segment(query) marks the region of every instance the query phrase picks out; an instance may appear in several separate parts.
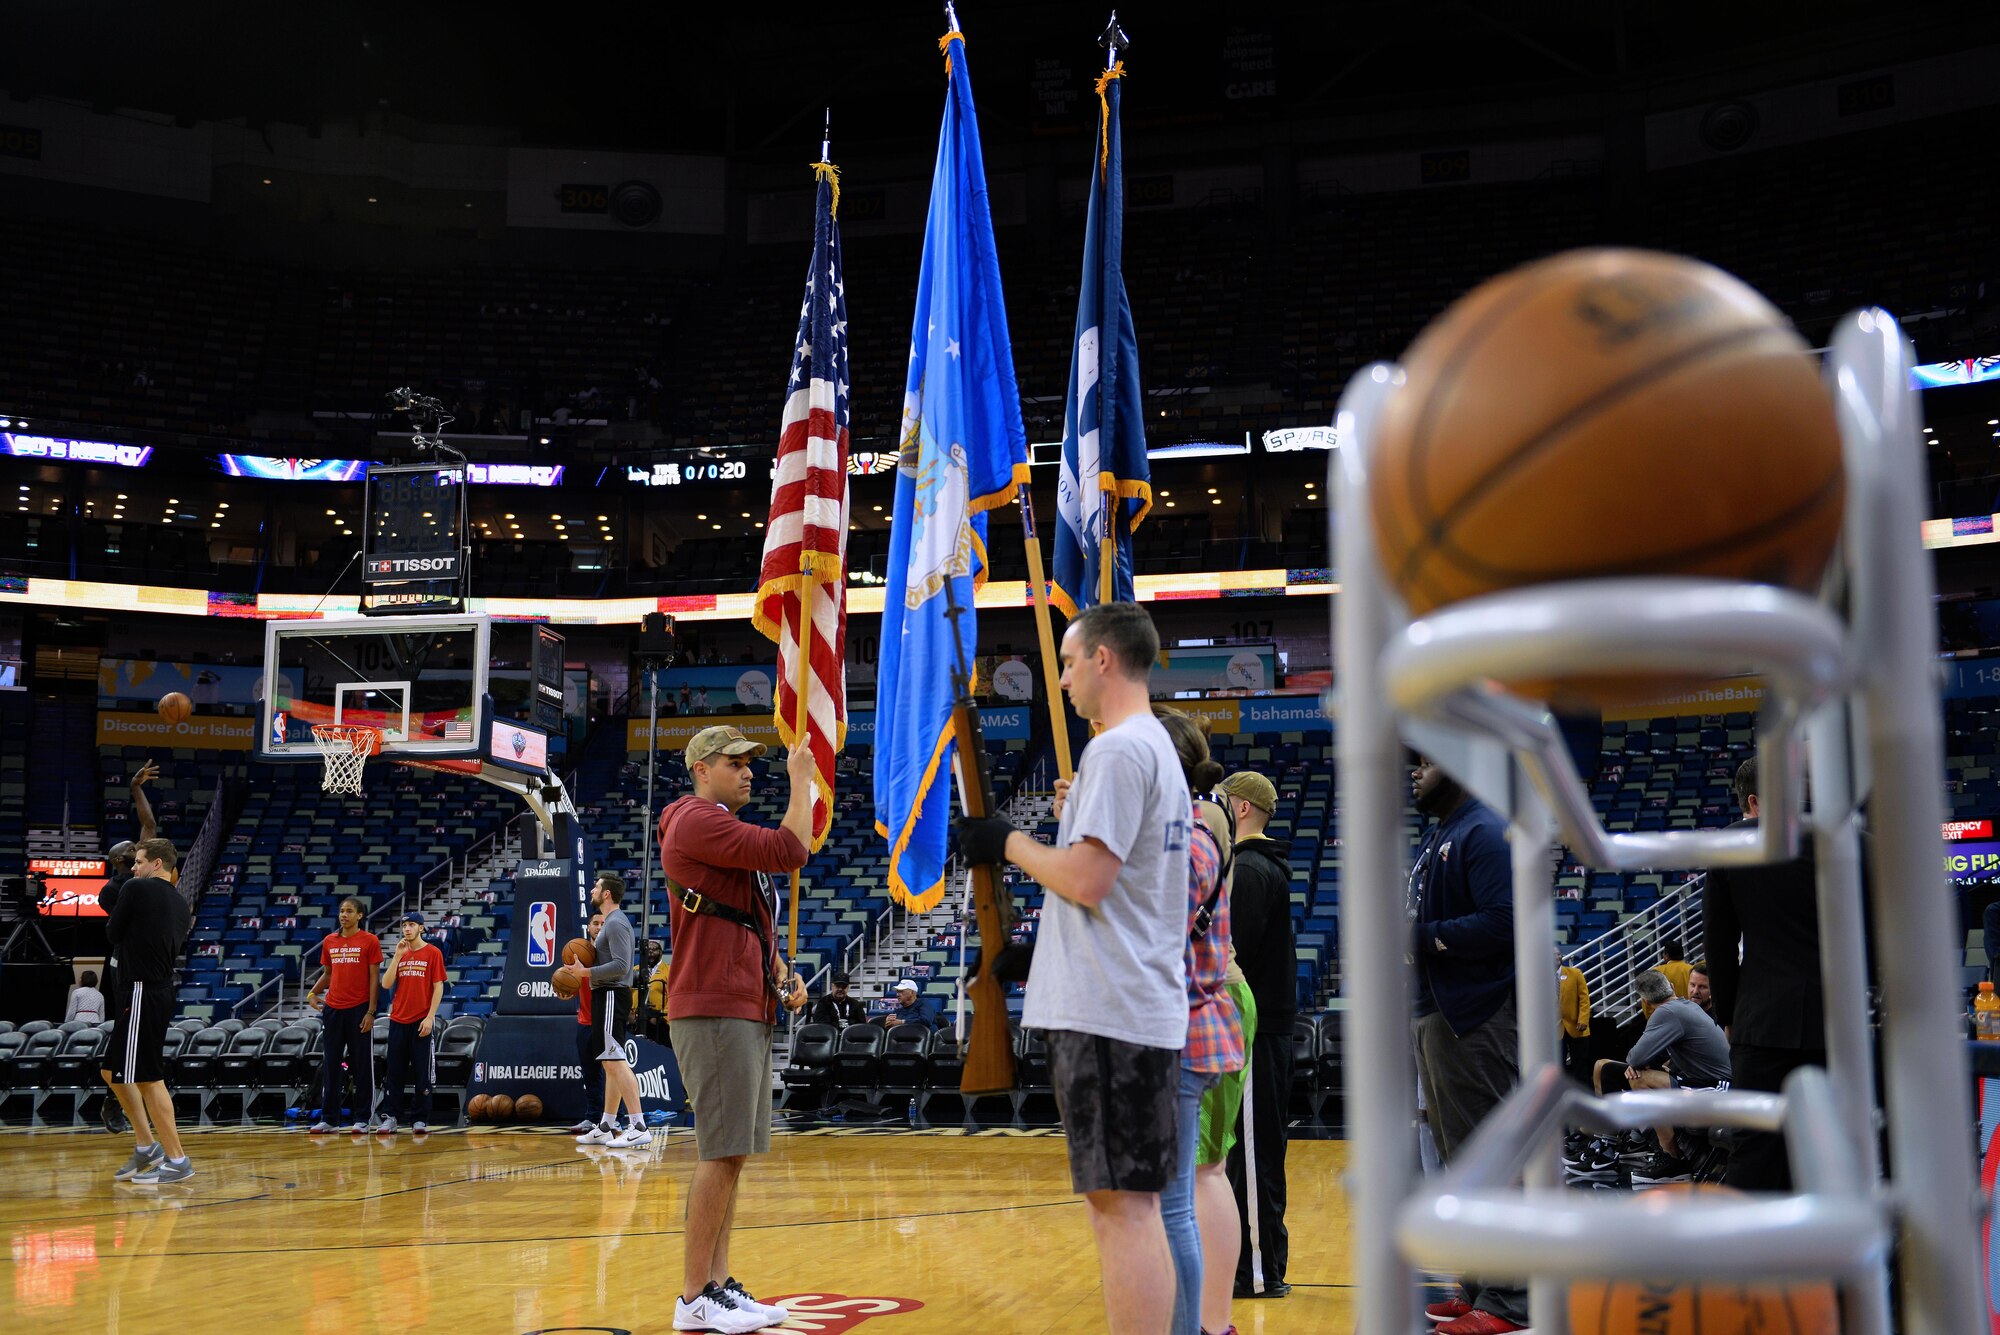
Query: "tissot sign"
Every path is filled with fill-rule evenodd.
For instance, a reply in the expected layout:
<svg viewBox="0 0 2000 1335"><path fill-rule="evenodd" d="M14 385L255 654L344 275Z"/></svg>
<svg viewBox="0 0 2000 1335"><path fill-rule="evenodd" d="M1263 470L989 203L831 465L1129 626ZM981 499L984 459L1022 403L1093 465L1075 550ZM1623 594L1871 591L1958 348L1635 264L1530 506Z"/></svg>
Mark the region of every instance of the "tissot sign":
<svg viewBox="0 0 2000 1335"><path fill-rule="evenodd" d="M393 580L423 577L440 578L453 578L457 571L458 557L456 553L435 555L413 556L370 557L366 564L366 574L369 580Z"/></svg>

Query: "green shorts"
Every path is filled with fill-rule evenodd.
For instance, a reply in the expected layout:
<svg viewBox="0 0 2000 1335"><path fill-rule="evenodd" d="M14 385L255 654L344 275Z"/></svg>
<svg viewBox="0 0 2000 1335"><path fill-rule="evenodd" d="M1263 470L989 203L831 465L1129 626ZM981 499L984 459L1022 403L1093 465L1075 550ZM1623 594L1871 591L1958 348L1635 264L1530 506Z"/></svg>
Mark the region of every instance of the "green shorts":
<svg viewBox="0 0 2000 1335"><path fill-rule="evenodd" d="M1199 1141L1197 1163L1203 1165L1222 1162L1236 1143L1236 1129L1248 1067L1248 1059L1257 1026L1257 1014L1254 999L1246 984L1239 982L1228 986L1241 1020L1246 1063L1243 1069L1222 1075L1203 1097L1200 1107Z"/></svg>

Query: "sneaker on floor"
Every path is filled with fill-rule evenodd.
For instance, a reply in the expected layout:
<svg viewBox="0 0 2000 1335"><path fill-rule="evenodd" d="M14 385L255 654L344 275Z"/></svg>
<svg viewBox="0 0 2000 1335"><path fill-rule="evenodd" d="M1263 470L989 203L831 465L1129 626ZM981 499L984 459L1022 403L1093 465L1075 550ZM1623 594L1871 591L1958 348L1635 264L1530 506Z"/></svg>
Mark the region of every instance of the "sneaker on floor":
<svg viewBox="0 0 2000 1335"><path fill-rule="evenodd" d="M116 1180L129 1180L139 1173L146 1171L160 1163L164 1157L163 1147L157 1142L150 1146L135 1149L132 1155L122 1167L115 1171L114 1176Z"/></svg>
<svg viewBox="0 0 2000 1335"><path fill-rule="evenodd" d="M593 1130L598 1126L596 1122L586 1119L571 1126L568 1130L571 1135L580 1136Z"/></svg>
<svg viewBox="0 0 2000 1335"><path fill-rule="evenodd" d="M575 1142L580 1145L591 1144L604 1144L612 1141L617 1133L607 1125L598 1124L592 1126L590 1130L575 1137Z"/></svg>
<svg viewBox="0 0 2000 1335"><path fill-rule="evenodd" d="M643 1146L651 1143L653 1139L651 1132L643 1126L628 1127L621 1133L627 1146Z"/></svg>
<svg viewBox="0 0 2000 1335"><path fill-rule="evenodd" d="M393 1135L397 1129L397 1121L392 1117L385 1114L380 1119L374 1128L375 1134L388 1134Z"/></svg>
<svg viewBox="0 0 2000 1335"><path fill-rule="evenodd" d="M368 1133L370 1129L370 1124L364 1120L359 1120L354 1122L350 1129L351 1133L357 1135L363 1135Z"/></svg>
<svg viewBox="0 0 2000 1335"><path fill-rule="evenodd" d="M1652 1156L1644 1165L1632 1169L1631 1177L1634 1187L1646 1187L1688 1181L1692 1173L1692 1165L1685 1159L1661 1152Z"/></svg>
<svg viewBox="0 0 2000 1335"><path fill-rule="evenodd" d="M332 1133L334 1128L327 1122L322 1120L314 1123L309 1129L309 1134L323 1135Z"/></svg>
<svg viewBox="0 0 2000 1335"><path fill-rule="evenodd" d="M1575 1178L1611 1178L1616 1176L1622 1161L1608 1144L1599 1143L1575 1157L1565 1156L1563 1166L1565 1173Z"/></svg>
<svg viewBox="0 0 2000 1335"><path fill-rule="evenodd" d="M711 1281L693 1302L677 1297L674 1305L673 1330L714 1332L718 1335L747 1335L768 1325L760 1311L751 1311L740 1306L734 1296Z"/></svg>
<svg viewBox="0 0 2000 1335"><path fill-rule="evenodd" d="M1258 1291L1251 1286L1239 1283L1233 1291L1233 1296L1240 1299L1283 1298L1291 1292L1291 1286L1283 1281L1274 1281L1266 1279L1262 1290Z"/></svg>
<svg viewBox="0 0 2000 1335"><path fill-rule="evenodd" d="M621 1128L613 1131L603 1143L607 1149L624 1149L634 1147L640 1143L628 1129Z"/></svg>
<svg viewBox="0 0 2000 1335"><path fill-rule="evenodd" d="M1453 1298L1445 1301L1431 1303L1424 1308L1424 1316L1433 1323L1444 1323L1454 1321L1475 1310L1461 1298Z"/></svg>
<svg viewBox="0 0 2000 1335"><path fill-rule="evenodd" d="M412 1133L416 1135L423 1135L429 1133L429 1127L426 1121L416 1121L411 1126Z"/></svg>
<svg viewBox="0 0 2000 1335"><path fill-rule="evenodd" d="M732 1276L724 1282L723 1289L736 1300L738 1306L754 1313L762 1313L769 1325L777 1325L789 1320L789 1310L783 1306L759 1302Z"/></svg>
<svg viewBox="0 0 2000 1335"><path fill-rule="evenodd" d="M1474 1309L1463 1316L1436 1327L1432 1335L1508 1335L1513 1332L1522 1335L1532 1335L1529 1327L1516 1324L1486 1311Z"/></svg>
<svg viewBox="0 0 2000 1335"><path fill-rule="evenodd" d="M1616 1145L1619 1158L1628 1163L1644 1163L1658 1152L1658 1147L1648 1132L1625 1132L1620 1137Z"/></svg>
<svg viewBox="0 0 2000 1335"><path fill-rule="evenodd" d="M186 1181L194 1176L194 1167L186 1156L176 1161L163 1158L152 1167L133 1176L130 1180L134 1185L154 1185Z"/></svg>

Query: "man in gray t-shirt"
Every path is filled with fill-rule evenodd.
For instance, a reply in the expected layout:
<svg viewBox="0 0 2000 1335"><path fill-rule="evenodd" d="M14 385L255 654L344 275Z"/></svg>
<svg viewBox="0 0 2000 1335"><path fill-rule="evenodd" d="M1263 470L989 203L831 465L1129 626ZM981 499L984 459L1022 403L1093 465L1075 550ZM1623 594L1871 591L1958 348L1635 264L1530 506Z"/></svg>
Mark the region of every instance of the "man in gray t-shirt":
<svg viewBox="0 0 2000 1335"><path fill-rule="evenodd" d="M1063 683L1078 714L1103 728L1083 751L1075 781L1058 783L1059 841L1051 848L999 817L959 822L960 851L968 862L1013 862L1047 890L1021 1022L1045 1030L1052 1086L1064 1124L1074 1190L1085 1194L1098 1247L1109 1329L1115 1333L1164 1331L1173 1319L1175 1279L1158 1200L1176 1169L1176 1093L1188 1019L1184 962L1191 805L1179 761L1163 727L1152 715L1147 682L1160 645L1149 615L1134 602L1092 606L1071 622L1062 641Z"/></svg>
<svg viewBox="0 0 2000 1335"><path fill-rule="evenodd" d="M1640 972L1634 984L1641 1001L1653 1008L1641 1035L1622 1064L1613 1059L1599 1060L1594 1071L1594 1085L1600 1094L1622 1088L1637 1090L1677 1087L1699 1088L1728 1087L1732 1076L1728 1041L1712 1018L1693 1002L1676 996L1667 977L1656 969ZM1632 1172L1634 1184L1649 1185L1688 1179L1691 1166L1680 1153L1673 1126L1655 1127L1662 1152ZM1671 1073L1662 1066L1671 1063Z"/></svg>

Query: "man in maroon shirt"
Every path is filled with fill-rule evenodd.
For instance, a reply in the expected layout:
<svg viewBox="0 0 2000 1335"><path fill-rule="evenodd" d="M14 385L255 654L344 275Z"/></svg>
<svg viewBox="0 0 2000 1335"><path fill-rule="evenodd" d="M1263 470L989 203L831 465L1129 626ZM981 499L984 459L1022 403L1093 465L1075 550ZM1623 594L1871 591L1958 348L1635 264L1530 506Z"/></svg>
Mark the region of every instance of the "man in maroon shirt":
<svg viewBox="0 0 2000 1335"><path fill-rule="evenodd" d="M769 1150L771 1114L771 1048L779 1001L794 1011L805 1002L804 987L777 949L777 894L769 875L803 867L809 856L815 767L804 739L788 756L789 803L778 830L746 824L736 814L751 799L752 759L767 750L731 726L714 726L696 733L684 752L694 791L670 804L659 817L659 843L669 890L674 962L668 985L676 1054L695 1121L698 1160L689 1194L684 1245L683 1291L675 1309L674 1328L746 1333L787 1320L785 1309L756 1302L729 1273L729 1245L736 1193L746 1158Z"/></svg>
<svg viewBox="0 0 2000 1335"><path fill-rule="evenodd" d="M323 1051L324 1094L320 1116L310 1131L318 1135L332 1131L345 1083L343 1064L351 1068L356 1096L353 1133L364 1134L373 1111L374 1091L372 1033L377 1004L382 958L379 938L362 928L364 905L351 896L340 903L339 930L323 939L319 955L324 971L308 992L308 1005L320 1010L324 990Z"/></svg>
<svg viewBox="0 0 2000 1335"><path fill-rule="evenodd" d="M413 1133L427 1132L434 1077L435 1016L444 992L446 968L440 949L424 940L424 915L413 911L402 915L398 947L383 967L381 986L393 989L388 1042L386 1084L378 1133L393 1134L401 1114L404 1083L415 1085Z"/></svg>

